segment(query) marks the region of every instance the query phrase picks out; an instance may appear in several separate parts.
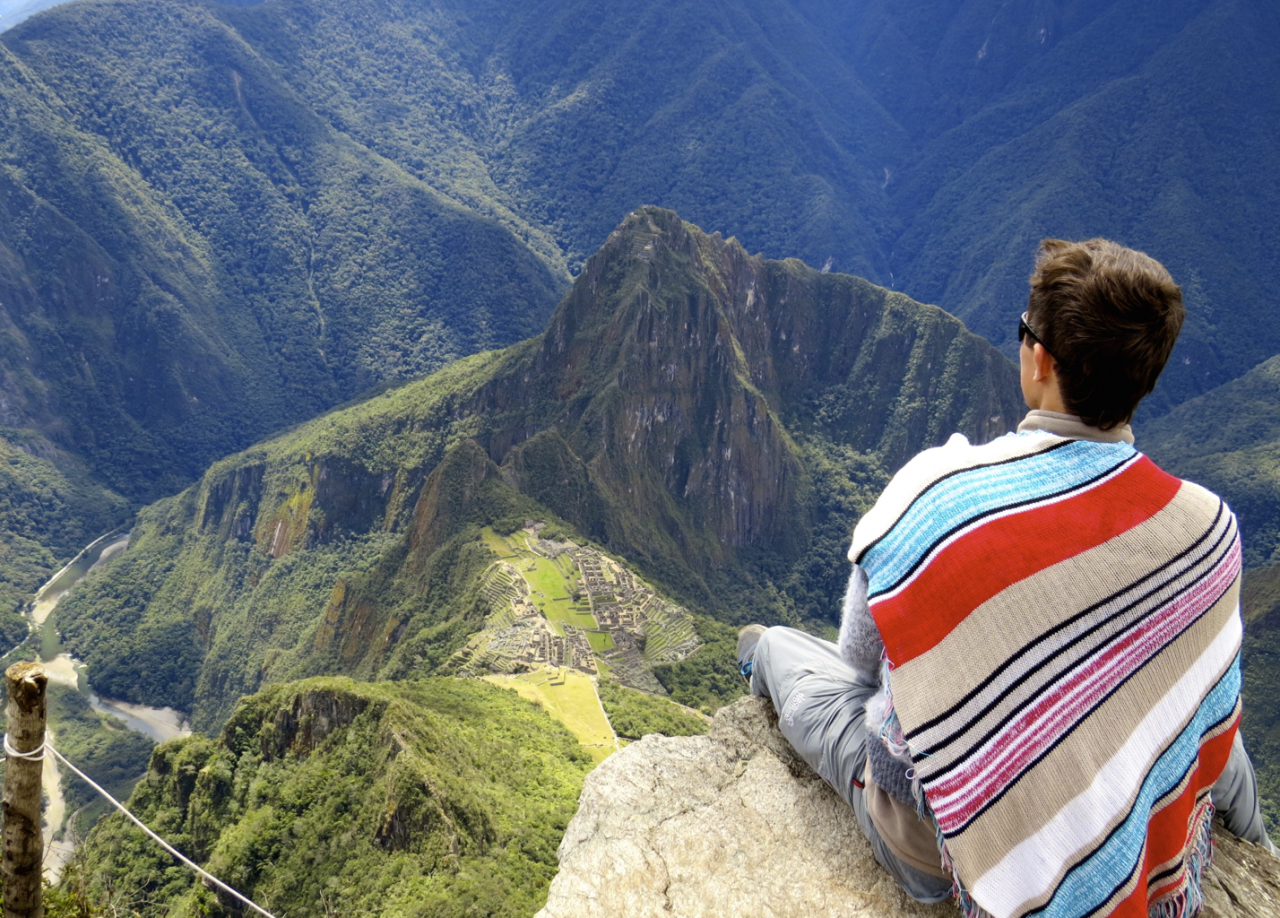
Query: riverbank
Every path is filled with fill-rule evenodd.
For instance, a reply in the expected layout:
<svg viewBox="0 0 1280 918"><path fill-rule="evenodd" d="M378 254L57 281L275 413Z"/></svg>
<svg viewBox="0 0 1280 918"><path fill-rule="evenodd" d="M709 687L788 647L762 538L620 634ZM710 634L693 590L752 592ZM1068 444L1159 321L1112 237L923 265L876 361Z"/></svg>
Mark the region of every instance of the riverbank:
<svg viewBox="0 0 1280 918"><path fill-rule="evenodd" d="M29 611L32 621L38 626L43 626L63 596L90 571L100 563L127 548L130 536L128 532L121 534L118 529L102 536L86 547L37 591Z"/></svg>
<svg viewBox="0 0 1280 918"><path fill-rule="evenodd" d="M129 547L129 533L116 530L99 538L84 549L37 591L27 611L34 642L51 684L63 686L82 695L95 713L112 719L130 730L145 735L156 743L191 734L190 727L182 713L169 708L154 708L99 696L92 691L87 666L62 650L60 636L56 626L56 610L59 603L85 576ZM49 882L56 882L75 849L77 832L69 824L66 799L62 783L62 772L53 756L46 756L42 777L42 788L46 799L42 832L45 849L44 872ZM55 733L51 722L47 740L54 744Z"/></svg>

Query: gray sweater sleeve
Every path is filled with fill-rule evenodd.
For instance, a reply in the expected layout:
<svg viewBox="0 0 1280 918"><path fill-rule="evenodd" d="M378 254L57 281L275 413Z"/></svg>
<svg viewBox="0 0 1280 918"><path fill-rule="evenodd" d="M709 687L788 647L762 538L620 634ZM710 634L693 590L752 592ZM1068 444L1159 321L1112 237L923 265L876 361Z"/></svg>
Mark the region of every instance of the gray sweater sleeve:
<svg viewBox="0 0 1280 918"><path fill-rule="evenodd" d="M879 736L887 717L888 699L886 687L882 682L883 641L867 604L867 578L861 568L855 564L845 596L838 647L842 657L855 671L858 681L866 686L874 686L878 689L867 702L865 724L868 733L866 748L872 779L879 787L904 806L915 806L912 783L907 776L911 765L910 758L897 759Z"/></svg>
<svg viewBox="0 0 1280 918"><path fill-rule="evenodd" d="M877 627L868 609L867 596L867 576L856 563L853 568L844 599L838 645L842 658L857 671L859 678L865 680L865 684L878 684L880 677L880 663L883 651L883 643Z"/></svg>

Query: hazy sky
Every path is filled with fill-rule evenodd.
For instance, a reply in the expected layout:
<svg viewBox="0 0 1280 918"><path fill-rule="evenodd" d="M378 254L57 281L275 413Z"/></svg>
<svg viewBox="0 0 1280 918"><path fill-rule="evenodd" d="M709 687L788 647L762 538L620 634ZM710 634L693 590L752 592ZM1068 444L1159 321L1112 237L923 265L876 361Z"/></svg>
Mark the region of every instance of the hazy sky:
<svg viewBox="0 0 1280 918"><path fill-rule="evenodd" d="M34 13L57 4L60 0L0 0L0 32L11 27Z"/></svg>

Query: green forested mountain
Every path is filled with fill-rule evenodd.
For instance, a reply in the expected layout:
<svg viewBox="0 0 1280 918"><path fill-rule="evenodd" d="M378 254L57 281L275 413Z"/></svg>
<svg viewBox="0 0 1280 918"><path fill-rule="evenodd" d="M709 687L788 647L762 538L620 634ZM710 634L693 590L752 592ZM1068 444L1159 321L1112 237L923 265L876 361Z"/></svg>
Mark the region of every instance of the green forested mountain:
<svg viewBox="0 0 1280 918"><path fill-rule="evenodd" d="M28 634L28 624L18 613L34 593L57 569L61 560L69 558L102 533L124 522L129 514L126 500L94 483L83 464L44 439L29 433L0 428L0 646L5 653Z"/></svg>
<svg viewBox="0 0 1280 918"><path fill-rule="evenodd" d="M625 212L648 202L672 206L697 223L735 234L749 250L855 273L949 310L1008 348L1038 237L1109 235L1163 258L1186 287L1191 319L1149 414L1212 388L1280 350L1280 324L1261 285L1275 247L1279 15L1273 5L1217 0L1104 0L1068 5L933 0L836 4L799 0L648 0L613 6L581 0L271 0L258 4L171 0L84 0L45 10L0 36L0 425L52 443L79 461L98 484L139 502L181 489L218 458L384 382L429 372L458 356L513 343L539 331L560 293Z"/></svg>
<svg viewBox="0 0 1280 918"><path fill-rule="evenodd" d="M1070 7L957 2L820 4L801 0L726 0L698 6L655 0L608 8L581 0L439 0L426 4L276 0L252 6L95 0L45 11L0 38L4 188L0 300L9 316L7 423L39 426L126 492L151 494L193 476L213 457L388 378L424 372L457 355L521 339L539 328L566 275L600 244L621 214L645 202L674 206L694 222L738 235L749 249L855 272L947 308L996 341L1009 342L1031 250L1040 235L1110 234L1166 260L1188 287L1194 315L1164 393L1175 402L1225 381L1280 347L1280 330L1263 293L1276 191L1277 15L1269 6L1205 0L1160 4L1119 0Z"/></svg>
<svg viewBox="0 0 1280 918"><path fill-rule="evenodd" d="M1043 235L1081 239L1100 234L1147 251L1164 262L1184 287L1190 316L1174 357L1145 411L1149 416L1236 376L1280 350L1275 315L1265 291L1276 224L1266 216L1276 205L1280 187L1271 163L1280 152L1280 136L1271 128L1280 118L1280 9L1271 4L1185 0L1156 4L1135 0L1078 3L928 2L904 4L883 0L843 4L796 0L825 31L913 142L885 189L903 221L889 260L899 289L956 313L972 329L1012 349L1016 322L1008 318L1025 299L1028 254Z"/></svg>
<svg viewBox="0 0 1280 918"><path fill-rule="evenodd" d="M566 731L538 708L509 692L475 681L436 679L373 686L330 678L278 686L245 701L216 740L195 736L160 746L129 804L136 813L211 871L278 915L322 917L335 914L373 914L391 916L529 916L541 906L556 868L556 848L571 816L590 760ZM119 815L101 821L87 842L78 875L91 901L105 913L181 916L239 914L241 906L229 897L223 903Z"/></svg>
<svg viewBox="0 0 1280 918"><path fill-rule="evenodd" d="M95 687L111 696L188 709L203 730L222 723L236 698L270 682L323 673L397 679L440 670L486 617L483 575L496 562L478 529L540 518L618 554L688 607L723 619L834 623L847 570L844 554L850 527L899 463L958 429L983 440L1012 428L1021 412L1015 370L1006 359L951 316L855 278L748 255L735 241L705 235L666 210L633 212L588 263L542 336L500 352L469 357L422 381L388 390L215 464L197 485L140 513L129 548L59 606L59 627L69 648L90 665ZM707 664L732 686L730 662L701 654L658 675L672 683L703 680ZM730 656L722 636L708 624L708 651Z"/></svg>
<svg viewBox="0 0 1280 918"><path fill-rule="evenodd" d="M310 417L384 379L421 374L457 356L522 339L540 329L563 285L563 272L540 260L507 229L452 202L317 116L234 31L202 6L71 4L25 23L0 39L0 78L6 102L0 121L0 303L6 346L0 353L0 373L6 381L5 423L38 429L82 457L99 477L132 497L154 497L185 484L215 458L288 423Z"/></svg>
<svg viewBox="0 0 1280 918"><path fill-rule="evenodd" d="M1237 379L1184 404L1168 414L1139 427L1140 446L1164 467L1180 476L1201 483L1222 496L1240 518L1247 566L1280 563L1280 355L1261 363Z"/></svg>

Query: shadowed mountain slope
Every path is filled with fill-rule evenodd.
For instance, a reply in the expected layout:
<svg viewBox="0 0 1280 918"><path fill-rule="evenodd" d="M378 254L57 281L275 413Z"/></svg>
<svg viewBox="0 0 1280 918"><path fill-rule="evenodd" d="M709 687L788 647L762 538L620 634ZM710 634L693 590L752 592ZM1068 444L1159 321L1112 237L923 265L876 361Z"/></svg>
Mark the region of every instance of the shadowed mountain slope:
<svg viewBox="0 0 1280 918"><path fill-rule="evenodd" d="M1140 447L1173 473L1200 483L1222 496L1240 518L1247 565L1254 566L1280 562L1280 355L1263 362L1235 380L1181 406L1164 416L1139 427Z"/></svg>
<svg viewBox="0 0 1280 918"><path fill-rule="evenodd" d="M1280 117L1280 8L1231 0L1184 0L1156 5L1138 0L1097 0L1073 4L932 1L906 5L878 0L840 5L796 0L841 56L856 69L870 93L913 138L910 154L900 157L885 190L902 229L891 245L890 265L897 287L924 301L939 303L1011 353L1016 341L1008 312L1024 299L1029 256L1040 238L1108 236L1162 259L1185 289L1190 317L1174 359L1146 413L1153 414L1226 381L1280 350L1274 314L1266 304L1274 222L1264 217L1280 197L1274 162L1280 143L1272 127Z"/></svg>
<svg viewBox="0 0 1280 918"><path fill-rule="evenodd" d="M723 618L833 622L847 570L844 554L851 526L896 467L919 448L940 443L956 428L982 440L1011 429L1022 411L1014 367L946 313L854 278L748 255L736 242L706 235L669 212L648 207L630 215L587 265L542 336L501 352L467 358L432 376L336 411L212 467L198 485L141 513L130 549L85 583L58 611L66 643L91 664L100 691L194 709L199 724L218 723L236 697L270 681L321 672L398 676L439 668L481 622L479 577L494 561L476 526L542 517L623 557L691 608Z"/></svg>
<svg viewBox="0 0 1280 918"><path fill-rule="evenodd" d="M908 5L869 0L844 5L791 0L723 0L694 7L673 0L649 0L610 9L584 0L444 0L428 8L384 4L372 11L346 4L267 3L228 17L324 115L370 147L477 207L481 198L501 202L503 219L527 221L574 265L600 244L619 214L646 202L672 207L697 224L723 228L753 250L863 276L949 310L1013 353L1012 307L1024 301L1029 259L1040 237L1110 236L1161 258L1187 288L1192 315L1177 358L1148 411L1159 411L1217 385L1280 349L1280 327L1266 306L1273 227L1268 215L1280 202L1273 164L1280 152L1272 126L1280 116L1280 13L1269 6L1225 0L1187 0L1154 6L1144 0L1101 0L1069 5L929 0ZM361 91L372 76L378 94Z"/></svg>
<svg viewBox="0 0 1280 918"><path fill-rule="evenodd" d="M1270 270L1277 182L1280 16L1271 5L1218 0L1097 0L1068 7L929 0L906 7L874 0L835 6L800 0L643 1L615 9L581 0L436 0L430 3L276 0L256 5L95 0L47 9L0 38L0 318L4 424L40 430L126 496L155 496L189 481L213 458L347 399L378 381L421 374L465 353L510 343L538 331L567 278L603 241L620 214L649 201L675 207L694 222L736 234L749 249L858 273L947 309L1008 348L1031 252L1041 235L1110 235L1162 258L1186 286L1193 315L1151 412L1207 390L1280 349L1280 326L1260 285Z"/></svg>
<svg viewBox="0 0 1280 918"><path fill-rule="evenodd" d="M199 5L87 3L55 9L8 32L0 42L0 82L6 102L0 120L0 332L7 346L0 350L0 423L40 430L129 497L154 498L186 484L215 458L391 378L419 375L462 355L526 338L541 329L565 281L563 268L550 266L496 221L460 206L317 116L274 72L274 66L209 9Z"/></svg>

